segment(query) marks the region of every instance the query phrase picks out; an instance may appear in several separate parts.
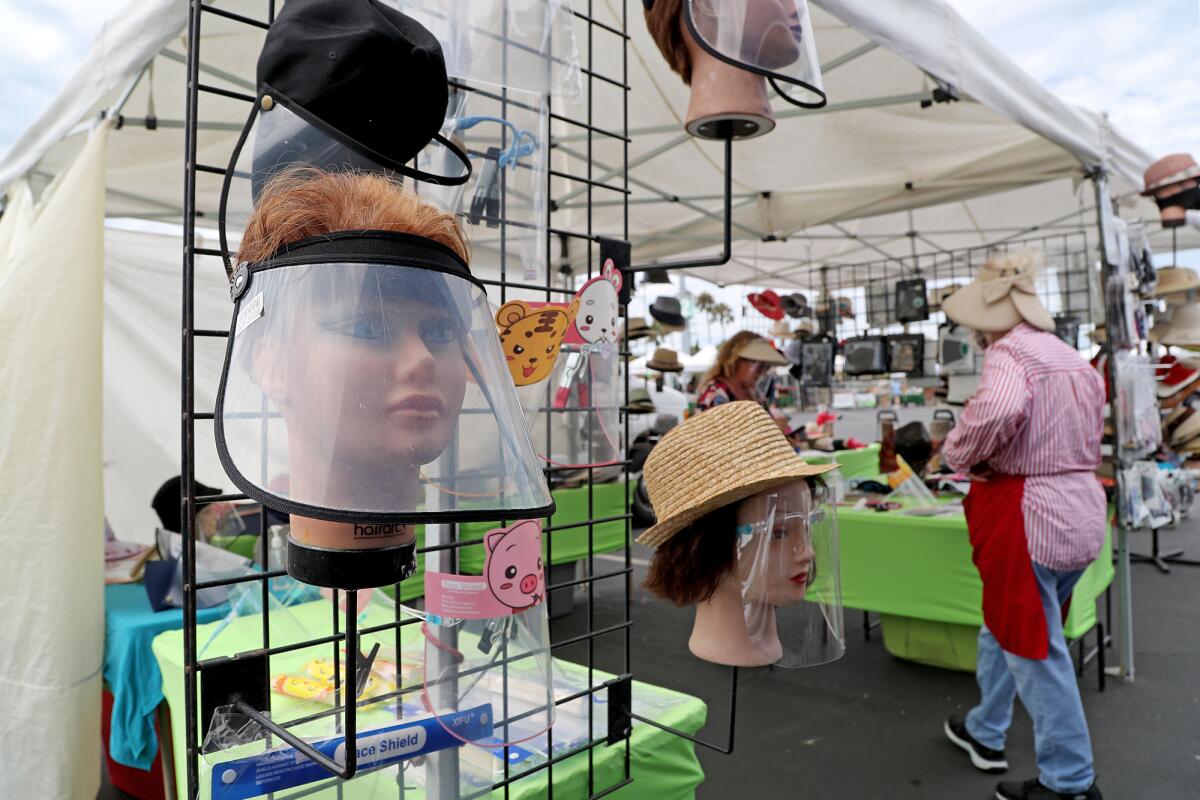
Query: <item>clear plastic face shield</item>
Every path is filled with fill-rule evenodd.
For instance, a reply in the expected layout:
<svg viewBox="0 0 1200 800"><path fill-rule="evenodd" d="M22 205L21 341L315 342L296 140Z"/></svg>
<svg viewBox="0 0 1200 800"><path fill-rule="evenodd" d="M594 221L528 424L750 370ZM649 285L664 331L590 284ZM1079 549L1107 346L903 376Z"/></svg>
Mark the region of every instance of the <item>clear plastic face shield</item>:
<svg viewBox="0 0 1200 800"><path fill-rule="evenodd" d="M483 541L486 553L482 576L428 572L425 577L424 647L425 679L422 702L445 729L462 742L489 749L526 742L545 733L554 722L553 679L540 522L525 521L486 533ZM461 734L455 720L464 713L478 714L490 732L469 737Z"/></svg>
<svg viewBox="0 0 1200 800"><path fill-rule="evenodd" d="M390 522L400 515L410 521L536 515L551 503L499 345L489 307L481 287L463 274L430 267L430 259L451 257L420 237L333 235L314 245L320 250L392 251L380 262L355 263L298 246L280 258L250 267L238 299L217 406L217 444L226 470L243 491L264 503L299 515L343 522ZM412 252L411 266L403 266L405 249Z"/></svg>
<svg viewBox="0 0 1200 800"><path fill-rule="evenodd" d="M736 67L764 76L781 97L794 105L811 108L824 106L826 102L813 29L806 0L686 0L685 19L690 32L699 44L713 56Z"/></svg>
<svg viewBox="0 0 1200 800"><path fill-rule="evenodd" d="M822 480L803 479L750 496L739 504L737 511L737 577L740 585L747 634L751 643L777 666L793 669L832 662L844 655L845 643L840 583L839 552L835 507L826 484Z"/></svg>
<svg viewBox="0 0 1200 800"><path fill-rule="evenodd" d="M546 95L515 89L498 89L483 82L462 80L452 83L442 136L466 153L471 165L471 176L465 183L417 184L414 189L426 201L454 215L472 243L472 272L482 278L499 279L503 272L511 277L519 270L522 281L536 283L546 280L546 253L545 242L548 208L545 197L549 165L549 115ZM455 174L457 154L434 141L417 155L416 164L421 171L436 174Z"/></svg>

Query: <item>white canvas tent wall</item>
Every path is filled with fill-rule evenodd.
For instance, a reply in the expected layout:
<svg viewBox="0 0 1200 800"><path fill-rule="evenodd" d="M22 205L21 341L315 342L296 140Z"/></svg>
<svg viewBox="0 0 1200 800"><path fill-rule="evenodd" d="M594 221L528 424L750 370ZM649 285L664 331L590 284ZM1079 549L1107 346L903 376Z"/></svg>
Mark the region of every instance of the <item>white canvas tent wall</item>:
<svg viewBox="0 0 1200 800"><path fill-rule="evenodd" d="M857 261L864 252L985 244L995 228L1019 230L1091 214L1090 189L1074 185L1088 169L1104 168L1131 215L1155 218L1153 206L1132 196L1150 155L1105 124L1103 117L1063 103L1041 87L971 28L942 0L914 0L890 4L859 0L818 0L812 16L830 104L820 111L802 111L778 104L779 127L766 137L734 147L735 261L697 274L721 283L747 281L781 287L807 285L806 270L822 259ZM187 5L179 0L133 0L102 32L82 67L0 164L0 192L24 175L38 192L66 165L101 112L121 110L124 125L109 136L107 216L178 221L182 215L185 30ZM631 206L629 229L637 262L710 247L720 229L721 160L718 146L693 140L681 132L689 92L666 66L642 25L640 5L632 0L597 0L591 7L600 21L619 27L628 14L630 93L598 81L591 111L593 123L603 128L608 111L628 101L632 141L597 136L590 169L579 157L585 150L578 129L555 128L555 168L623 188L618 169L628 166ZM234 92L253 93L254 66L263 33L209 12L202 15L202 82ZM200 99L199 163L223 167L248 110L242 101L205 94ZM142 435L161 448L153 473L121 450L131 439L110 440L109 460L129 467L108 472L107 505L114 512L113 485L148 500L165 464L178 464L178 436ZM551 193L563 204L554 224L573 230L585 229L584 184L557 178ZM593 187L593 231L619 235L624 222L616 194ZM221 177L202 172L197 177L197 212L214 221ZM173 317L159 315L146 321L139 341L177 342ZM593 57L596 73L621 78L623 62L618 48L599 48ZM262 19L265 2L214 0L219 8ZM164 408L177 430L178 395L145 397L142 408ZM920 107L939 83L959 93L960 101ZM163 275L178 273L180 250L159 244ZM117 525L128 538L149 538L145 519ZM140 404L108 395L105 403L134 415ZM136 351L109 364L151 364ZM163 345L160 369L179 370ZM568 254L581 269L587 254L576 246ZM1195 246L1200 237L1186 230L1180 246ZM114 269L108 277L108 291L121 292ZM148 301L173 306L177 296L164 295ZM220 291L219 267L201 266L213 272L216 293ZM389 102L404 102L401 82ZM179 386L165 371L159 386ZM158 127L148 131L144 120L153 113ZM911 230L926 231L920 238L896 236Z"/></svg>

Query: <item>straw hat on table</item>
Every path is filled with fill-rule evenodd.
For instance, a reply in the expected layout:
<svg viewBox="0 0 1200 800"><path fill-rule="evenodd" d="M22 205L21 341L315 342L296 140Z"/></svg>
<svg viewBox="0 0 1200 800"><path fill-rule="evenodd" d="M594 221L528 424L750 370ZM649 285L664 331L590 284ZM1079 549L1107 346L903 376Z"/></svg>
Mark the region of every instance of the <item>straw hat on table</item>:
<svg viewBox="0 0 1200 800"><path fill-rule="evenodd" d="M1200 347L1200 305L1193 303L1174 308L1167 321L1156 324L1148 334L1148 338L1152 341L1166 345L1172 345L1193 348Z"/></svg>
<svg viewBox="0 0 1200 800"><path fill-rule="evenodd" d="M655 548L708 513L768 489L836 469L836 464L811 465L797 456L774 420L759 404L751 401L737 401L716 406L695 416L668 432L651 452L644 465L643 475L658 522L637 538L638 543Z"/></svg>
<svg viewBox="0 0 1200 800"><path fill-rule="evenodd" d="M656 349L651 359L646 362L647 368L661 372L682 372L683 366L679 360L677 352L671 349L662 347Z"/></svg>
<svg viewBox="0 0 1200 800"><path fill-rule="evenodd" d="M948 318L956 323L981 332L1005 333L1024 321L1044 331L1054 332L1054 321L1036 294L1034 281L1038 266L1038 258L1034 253L1026 251L998 256L988 260L981 268L973 281L945 299L941 307Z"/></svg>
<svg viewBox="0 0 1200 800"><path fill-rule="evenodd" d="M1154 292L1155 298L1164 298L1168 304L1175 305L1186 304L1189 300L1189 291L1200 288L1200 277L1194 270L1184 267L1168 267L1157 271L1157 282Z"/></svg>

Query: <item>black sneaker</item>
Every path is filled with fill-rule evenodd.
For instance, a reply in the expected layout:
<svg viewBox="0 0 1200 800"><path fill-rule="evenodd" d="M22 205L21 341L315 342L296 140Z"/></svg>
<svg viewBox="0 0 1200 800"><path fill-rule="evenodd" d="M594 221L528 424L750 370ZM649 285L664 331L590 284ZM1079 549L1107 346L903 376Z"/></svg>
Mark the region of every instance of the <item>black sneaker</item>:
<svg viewBox="0 0 1200 800"><path fill-rule="evenodd" d="M967 752L973 765L980 770L989 773L1000 773L1006 771L1008 766L1004 751L991 749L979 743L968 733L965 723L965 717L961 715L953 715L944 722L944 731L949 740Z"/></svg>
<svg viewBox="0 0 1200 800"><path fill-rule="evenodd" d="M1002 782L998 784L995 797L999 800L1102 800L1102 795L1094 783L1087 790L1080 792L1062 793L1054 791L1042 785L1038 779L1034 779L1021 782Z"/></svg>

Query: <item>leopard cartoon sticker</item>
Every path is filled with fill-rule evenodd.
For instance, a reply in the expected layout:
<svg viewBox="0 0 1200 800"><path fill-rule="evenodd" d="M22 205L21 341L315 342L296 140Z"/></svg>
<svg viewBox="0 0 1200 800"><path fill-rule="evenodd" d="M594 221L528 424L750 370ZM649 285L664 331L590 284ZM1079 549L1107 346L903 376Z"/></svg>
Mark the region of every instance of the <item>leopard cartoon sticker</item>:
<svg viewBox="0 0 1200 800"><path fill-rule="evenodd" d="M554 367L563 339L574 320L579 306L578 300L574 300L569 306L556 304L535 304L514 300L504 304L496 313L496 321L500 331L499 336L511 374L517 386L531 385L540 382L550 375Z"/></svg>

